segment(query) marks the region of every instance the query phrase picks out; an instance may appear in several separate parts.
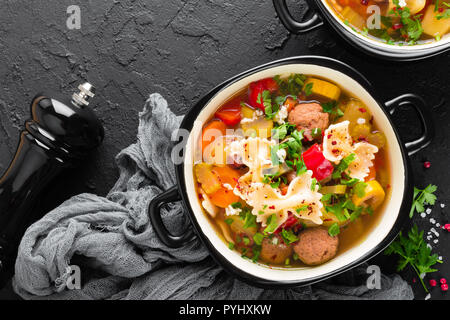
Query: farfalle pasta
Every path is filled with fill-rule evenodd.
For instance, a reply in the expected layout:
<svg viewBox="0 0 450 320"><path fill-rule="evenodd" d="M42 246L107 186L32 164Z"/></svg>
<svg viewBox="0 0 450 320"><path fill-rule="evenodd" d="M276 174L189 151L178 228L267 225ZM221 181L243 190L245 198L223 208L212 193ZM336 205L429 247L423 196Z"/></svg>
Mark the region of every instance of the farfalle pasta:
<svg viewBox="0 0 450 320"><path fill-rule="evenodd" d="M378 152L378 147L367 142L359 142L355 143L349 132L349 121L344 121L331 126L325 131L323 141L323 153L325 158L330 161L338 164L343 158L353 154L355 158L348 166L345 172L352 178L362 180L369 175L370 169L373 165L373 161L375 158L374 154Z"/></svg>
<svg viewBox="0 0 450 320"><path fill-rule="evenodd" d="M216 228L231 249L255 262L288 267L324 263L346 248L339 248L339 239L346 238L344 244L358 241L369 228L373 216L382 203L389 184L389 173L380 159L384 159L385 136L378 129L367 107L359 100L351 96L334 83L311 75L293 74L259 80L242 91L249 94L239 94L219 108L205 125L200 138L203 161L194 166L200 203ZM299 240L307 233L316 245Z"/></svg>

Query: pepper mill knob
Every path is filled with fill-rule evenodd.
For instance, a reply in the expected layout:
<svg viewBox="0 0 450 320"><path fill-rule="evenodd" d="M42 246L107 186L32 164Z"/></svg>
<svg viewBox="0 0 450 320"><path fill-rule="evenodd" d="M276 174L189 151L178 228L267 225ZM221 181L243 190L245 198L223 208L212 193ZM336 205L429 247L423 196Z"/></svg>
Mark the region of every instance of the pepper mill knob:
<svg viewBox="0 0 450 320"><path fill-rule="evenodd" d="M9 167L0 179L0 289L12 274L18 246L22 236L26 229L37 217L32 216L36 202L40 197L45 188L63 169L75 166L94 149L100 145L104 137L104 130L102 124L89 105L90 101L95 96L95 89L91 84L86 82L78 87L79 92L74 93L70 99L57 100L45 94L39 94L34 97L31 103L31 118L25 122L25 130L21 132L20 141L16 153Z"/></svg>
<svg viewBox="0 0 450 320"><path fill-rule="evenodd" d="M86 82L86 83L79 85L78 89L81 91L78 93L74 93L72 97L72 100L74 104L81 106L88 106L89 104L89 99L95 96L95 87L93 87L90 83Z"/></svg>

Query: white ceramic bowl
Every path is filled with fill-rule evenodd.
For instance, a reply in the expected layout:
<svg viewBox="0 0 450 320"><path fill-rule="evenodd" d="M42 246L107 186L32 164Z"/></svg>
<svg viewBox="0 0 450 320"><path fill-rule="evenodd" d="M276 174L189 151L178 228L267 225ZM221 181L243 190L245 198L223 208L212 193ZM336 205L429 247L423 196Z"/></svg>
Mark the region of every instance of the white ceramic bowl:
<svg viewBox="0 0 450 320"><path fill-rule="evenodd" d="M190 235L172 236L159 224L160 218L158 210L161 204L178 199L182 199L198 234L219 263L238 277L250 283L262 286L280 285L285 286L311 283L346 270L366 260L382 250L394 239L398 232L403 220L408 214L412 199L412 186L406 147L401 143L395 128L392 124L386 111L386 106L377 100L370 84L359 74L348 66L332 59L320 57L295 57L274 62L251 70L231 79L214 90L187 114L181 126L191 131L187 141L184 163L176 166L178 186L157 198L150 204L150 217L159 236L169 246L180 246L190 239ZM372 113L377 124L386 135L388 152L388 164L391 174L391 185L378 219L378 223L364 240L358 244L337 256L328 262L318 266L297 268L275 268L243 259L237 251L230 250L211 224L201 207L196 191L193 170L196 141L201 133L202 125L207 122L218 108L231 97L252 82L277 75L287 75L291 73L302 73L328 79L338 84L343 90L347 91L365 103ZM426 118L422 118L426 131L422 137L408 144L409 152L415 152L429 143L432 133ZM412 95L396 98L387 104L393 108L407 101L420 105ZM419 110L421 116L423 110Z"/></svg>

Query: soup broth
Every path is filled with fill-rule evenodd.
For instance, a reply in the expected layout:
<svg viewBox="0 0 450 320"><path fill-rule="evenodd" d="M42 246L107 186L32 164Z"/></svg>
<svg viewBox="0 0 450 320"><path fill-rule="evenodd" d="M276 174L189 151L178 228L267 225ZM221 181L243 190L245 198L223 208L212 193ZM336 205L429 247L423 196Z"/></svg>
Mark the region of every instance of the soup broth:
<svg viewBox="0 0 450 320"><path fill-rule="evenodd" d="M448 33L450 29L450 2L442 0L324 0L330 5L337 16L356 31L364 35L390 44L405 45L412 45L431 42L438 41Z"/></svg>
<svg viewBox="0 0 450 320"><path fill-rule="evenodd" d="M245 258L272 266L288 268L322 264L361 242L377 223L386 198L390 195L390 173L386 164L386 139L364 103L340 88L338 84L312 75L292 74L265 79L252 83L232 97L215 112L203 127L198 148L202 154L202 160L194 165L194 175L197 180L197 193L205 214L214 226L216 231L232 250L236 250Z"/></svg>

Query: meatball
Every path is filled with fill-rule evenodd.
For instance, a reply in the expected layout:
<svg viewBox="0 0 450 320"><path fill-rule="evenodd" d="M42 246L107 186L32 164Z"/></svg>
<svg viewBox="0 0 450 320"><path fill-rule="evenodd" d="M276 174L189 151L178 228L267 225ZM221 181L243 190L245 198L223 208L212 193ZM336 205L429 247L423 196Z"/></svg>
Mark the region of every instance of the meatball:
<svg viewBox="0 0 450 320"><path fill-rule="evenodd" d="M323 131L328 127L329 123L329 114L324 112L321 105L317 103L305 103L301 104L297 104L289 113L288 118L288 122L297 126L297 130L304 130L304 134L309 140L313 140L311 133L314 128L319 128Z"/></svg>
<svg viewBox="0 0 450 320"><path fill-rule="evenodd" d="M333 258L337 252L339 243L339 239L337 236L331 237L325 228L317 227L307 229L299 234L299 241L294 246L294 250L302 262L308 265L319 265Z"/></svg>
<svg viewBox="0 0 450 320"><path fill-rule="evenodd" d="M279 264L283 264L286 260L286 259L290 257L293 252L292 246L285 244L281 237L277 235L273 235L275 236L271 238L265 238L262 243L262 246L260 254L260 258L264 261L268 263Z"/></svg>

